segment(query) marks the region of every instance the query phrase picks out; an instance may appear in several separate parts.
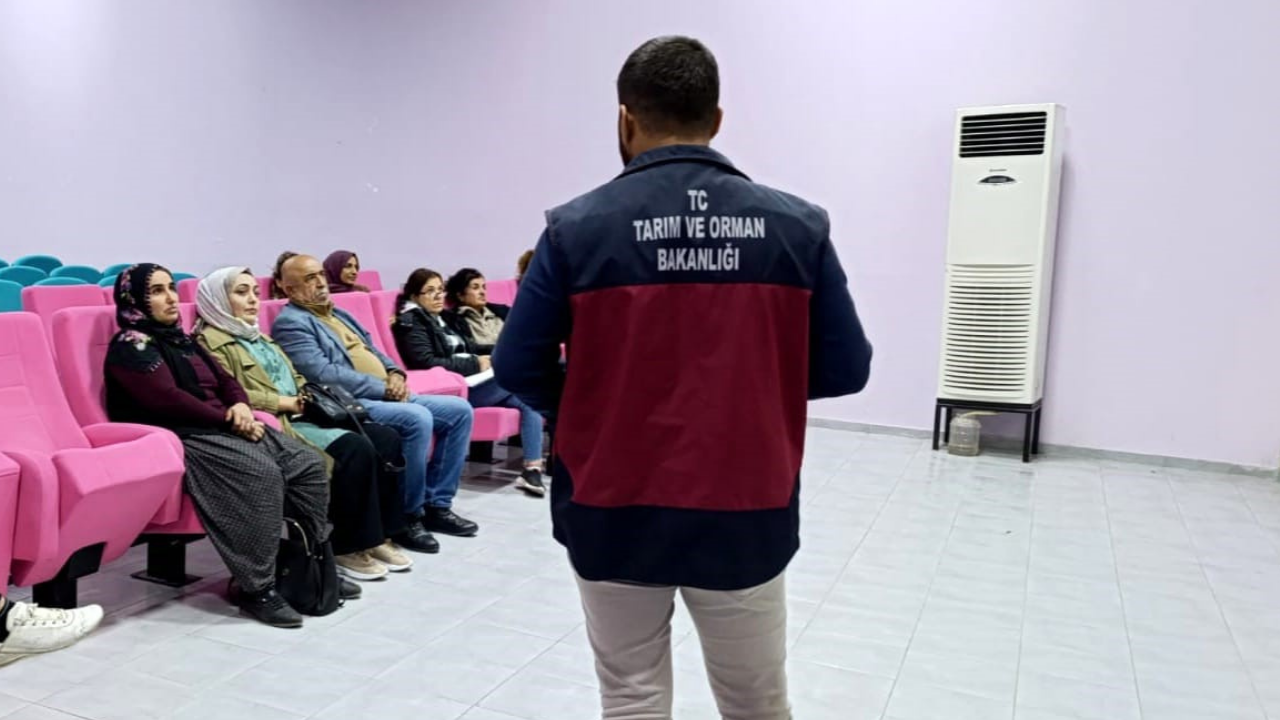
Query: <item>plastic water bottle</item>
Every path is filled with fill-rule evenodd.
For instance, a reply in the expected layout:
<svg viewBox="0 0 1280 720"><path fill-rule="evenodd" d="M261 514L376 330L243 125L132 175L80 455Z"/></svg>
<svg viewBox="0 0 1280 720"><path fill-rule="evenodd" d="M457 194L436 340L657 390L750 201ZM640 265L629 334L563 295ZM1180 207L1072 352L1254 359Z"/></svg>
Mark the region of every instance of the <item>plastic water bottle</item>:
<svg viewBox="0 0 1280 720"><path fill-rule="evenodd" d="M960 456L975 456L979 454L980 448L980 436L981 426L979 421L976 417L969 415L961 415L953 419L950 425L950 437L947 447L949 454Z"/></svg>

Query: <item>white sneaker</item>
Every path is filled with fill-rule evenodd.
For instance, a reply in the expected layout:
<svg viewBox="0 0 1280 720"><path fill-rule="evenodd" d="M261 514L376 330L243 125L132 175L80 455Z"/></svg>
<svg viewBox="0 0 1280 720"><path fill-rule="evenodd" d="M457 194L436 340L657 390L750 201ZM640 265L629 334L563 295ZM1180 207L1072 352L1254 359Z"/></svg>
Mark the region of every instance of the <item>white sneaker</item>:
<svg viewBox="0 0 1280 720"><path fill-rule="evenodd" d="M12 607L7 614L6 625L9 635L0 645L0 665L5 665L26 656L58 650L70 646L95 629L103 618L103 609L96 604L69 610L42 608L34 604L12 601Z"/></svg>

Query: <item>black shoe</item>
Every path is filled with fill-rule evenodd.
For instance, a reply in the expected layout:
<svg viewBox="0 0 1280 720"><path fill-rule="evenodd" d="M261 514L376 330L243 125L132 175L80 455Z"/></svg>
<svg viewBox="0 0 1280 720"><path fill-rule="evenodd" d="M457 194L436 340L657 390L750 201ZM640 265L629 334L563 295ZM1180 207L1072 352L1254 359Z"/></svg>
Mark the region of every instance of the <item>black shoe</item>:
<svg viewBox="0 0 1280 720"><path fill-rule="evenodd" d="M237 604L243 613L269 626L281 628L298 628L303 626L303 617L286 602L273 586L265 590L254 593L240 592Z"/></svg>
<svg viewBox="0 0 1280 720"><path fill-rule="evenodd" d="M525 468L516 482L517 487L529 494L538 497L544 497L546 493L546 489L543 479L543 474L540 468Z"/></svg>
<svg viewBox="0 0 1280 720"><path fill-rule="evenodd" d="M339 596L341 600L353 600L361 598L362 594L362 588L357 584L339 576Z"/></svg>
<svg viewBox="0 0 1280 720"><path fill-rule="evenodd" d="M477 524L458 515L449 508L427 507L420 523L426 530L443 534L461 537L473 537L478 531Z"/></svg>
<svg viewBox="0 0 1280 720"><path fill-rule="evenodd" d="M403 548L415 552L433 554L439 552L439 542L423 526L420 518L409 518L407 524L406 529L391 538Z"/></svg>

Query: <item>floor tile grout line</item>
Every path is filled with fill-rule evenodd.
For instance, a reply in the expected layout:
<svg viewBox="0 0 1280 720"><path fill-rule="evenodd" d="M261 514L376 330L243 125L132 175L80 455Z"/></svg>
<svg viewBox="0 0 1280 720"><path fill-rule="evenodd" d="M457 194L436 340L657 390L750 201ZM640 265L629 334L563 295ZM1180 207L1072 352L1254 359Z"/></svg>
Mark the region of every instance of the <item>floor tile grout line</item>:
<svg viewBox="0 0 1280 720"><path fill-rule="evenodd" d="M1263 524L1248 497L1242 492L1237 484L1233 482L1232 485L1247 509L1255 524L1263 531L1268 541L1274 549L1280 552L1280 535L1270 532L1264 532L1268 529Z"/></svg>
<svg viewBox="0 0 1280 720"><path fill-rule="evenodd" d="M954 530L964 501L962 500L952 512L951 523L948 529L946 540L942 543L942 552L939 552L928 586L925 591L925 597L914 623L912 632L892 682L882 710L880 714L882 718L886 716L895 690L900 679L921 621L928 603L928 599L936 582L938 570L942 562L946 546L949 541ZM891 493L890 499L900 486L899 482ZM923 445L916 453L923 452ZM878 522L880 516L878 512L876 522ZM887 499L885 505L889 504ZM874 528L874 521L871 527ZM870 527L867 532L871 531Z"/></svg>
<svg viewBox="0 0 1280 720"><path fill-rule="evenodd" d="M1035 532L1036 500L1036 485L1037 477L1033 472L1029 478L1031 496L1026 565L1026 573L1024 579L1022 610L1020 620L1018 649L1015 667L1015 677L1013 695L1011 706L1011 720L1016 720L1018 691L1022 673L1022 661L1023 645L1026 634L1026 620Z"/></svg>
<svg viewBox="0 0 1280 720"><path fill-rule="evenodd" d="M1120 600L1122 621L1124 625L1126 642L1129 653L1129 664L1133 679L1133 688L1138 705L1139 717L1142 718L1142 694L1138 679L1131 635L1123 588L1120 575L1120 565L1119 558L1116 553L1114 532L1111 515L1110 504L1108 500L1106 473L1100 471L1099 476L1101 485L1103 506L1108 528L1108 544L1111 550L1117 593ZM1161 472L1162 481L1168 489L1171 495L1176 495L1165 473Z"/></svg>
<svg viewBox="0 0 1280 720"><path fill-rule="evenodd" d="M1262 710L1264 716L1270 717L1262 700L1254 674L1245 658L1238 639L1227 618L1218 595L1206 571L1199 552L1199 545L1196 540L1195 534L1191 532L1182 509L1182 503L1179 499L1178 494L1171 486L1174 502L1179 518L1187 532L1188 537L1195 552L1196 564L1214 601L1218 614L1226 628L1234 649L1251 687L1257 709ZM1239 490L1232 484L1233 489L1239 495Z"/></svg>

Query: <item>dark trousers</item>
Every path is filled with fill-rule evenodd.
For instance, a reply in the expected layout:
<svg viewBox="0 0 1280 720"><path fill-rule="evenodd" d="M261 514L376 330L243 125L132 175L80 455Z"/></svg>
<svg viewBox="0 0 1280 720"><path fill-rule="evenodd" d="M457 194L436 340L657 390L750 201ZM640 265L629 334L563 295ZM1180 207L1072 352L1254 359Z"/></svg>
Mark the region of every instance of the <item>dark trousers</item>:
<svg viewBox="0 0 1280 720"><path fill-rule="evenodd" d="M334 554L341 555L366 550L381 544L386 539L404 529L404 519L400 472L388 467L388 459L396 466L402 466L401 440L394 429L371 423L364 426L369 438L354 432L345 435L329 445L325 451L335 460L330 491L329 518L334 527L331 538Z"/></svg>

